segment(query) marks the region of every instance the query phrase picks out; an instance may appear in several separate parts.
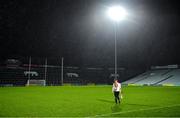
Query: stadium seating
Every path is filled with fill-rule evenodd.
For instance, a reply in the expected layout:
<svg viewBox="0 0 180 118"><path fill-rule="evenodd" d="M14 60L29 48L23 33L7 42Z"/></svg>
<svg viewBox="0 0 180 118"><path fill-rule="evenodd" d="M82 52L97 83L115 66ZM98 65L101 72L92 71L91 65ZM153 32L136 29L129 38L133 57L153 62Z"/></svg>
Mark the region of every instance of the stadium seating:
<svg viewBox="0 0 180 118"><path fill-rule="evenodd" d="M171 76L171 77L163 81L158 83L159 84L167 84L180 85L180 69L177 69L172 71L167 75Z"/></svg>
<svg viewBox="0 0 180 118"><path fill-rule="evenodd" d="M180 69L158 69L156 70L149 70L144 73L137 76L131 79L124 82L122 83L125 84L129 84L144 85L169 85L167 84L172 85L180 85Z"/></svg>
<svg viewBox="0 0 180 118"><path fill-rule="evenodd" d="M24 75L23 72L25 72L21 69L14 69L4 68L0 68L0 86L18 86L25 85L27 83L27 79Z"/></svg>
<svg viewBox="0 0 180 118"><path fill-rule="evenodd" d="M150 71L148 71L135 77L124 82L122 83L127 84L132 84L136 83L136 82L141 80L147 78L148 74L149 76Z"/></svg>

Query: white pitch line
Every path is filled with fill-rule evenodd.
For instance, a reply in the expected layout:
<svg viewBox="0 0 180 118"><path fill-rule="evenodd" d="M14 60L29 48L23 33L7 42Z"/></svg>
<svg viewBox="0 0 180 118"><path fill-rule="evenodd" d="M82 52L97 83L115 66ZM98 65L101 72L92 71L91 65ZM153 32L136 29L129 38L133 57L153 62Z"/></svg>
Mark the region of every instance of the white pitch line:
<svg viewBox="0 0 180 118"><path fill-rule="evenodd" d="M141 111L152 110L158 109L169 108L173 107L180 106L180 104L178 104L174 105L166 106L156 107L145 109L133 110L121 112L110 113L106 114L97 115L94 117L100 117L112 115L121 114L128 113Z"/></svg>

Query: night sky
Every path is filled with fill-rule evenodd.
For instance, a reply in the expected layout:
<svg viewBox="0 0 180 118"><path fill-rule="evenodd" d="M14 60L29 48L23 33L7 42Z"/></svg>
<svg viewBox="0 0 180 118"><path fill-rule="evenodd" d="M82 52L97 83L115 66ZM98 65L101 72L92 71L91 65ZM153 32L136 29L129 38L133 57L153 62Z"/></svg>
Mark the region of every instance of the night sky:
<svg viewBox="0 0 180 118"><path fill-rule="evenodd" d="M29 57L29 56L43 58L48 57L59 58L64 57L66 64L80 66L84 65L91 66L113 66L114 62L114 22L108 18L106 12L108 7L117 4L121 5L128 11L128 15L127 19L119 23L118 28L118 67L142 67L154 65L180 64L180 58L179 54L180 48L180 5L177 0L0 0L0 58L3 59L9 58L14 56Z"/></svg>

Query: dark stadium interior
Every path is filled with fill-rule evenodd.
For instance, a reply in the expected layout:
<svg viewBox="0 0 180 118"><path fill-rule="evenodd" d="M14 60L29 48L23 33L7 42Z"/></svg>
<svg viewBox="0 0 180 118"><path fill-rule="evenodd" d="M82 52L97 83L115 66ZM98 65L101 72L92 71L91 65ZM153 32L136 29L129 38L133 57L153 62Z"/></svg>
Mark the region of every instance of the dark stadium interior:
<svg viewBox="0 0 180 118"><path fill-rule="evenodd" d="M19 118L24 117L47 117L80 117L84 118L113 117L150 117L175 117L180 118L180 19L180 0L0 0L0 117L15 117Z"/></svg>

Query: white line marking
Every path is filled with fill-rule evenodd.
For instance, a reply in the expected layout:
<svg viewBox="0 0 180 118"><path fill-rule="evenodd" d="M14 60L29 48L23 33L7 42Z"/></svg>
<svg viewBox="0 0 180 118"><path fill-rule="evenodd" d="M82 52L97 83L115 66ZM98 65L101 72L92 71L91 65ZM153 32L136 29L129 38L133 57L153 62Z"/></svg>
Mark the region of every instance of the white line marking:
<svg viewBox="0 0 180 118"><path fill-rule="evenodd" d="M97 115L94 117L100 117L113 115L120 114L128 113L141 111L152 110L158 109L169 108L173 107L180 106L180 104L178 104L174 105L166 106L156 107L145 109L133 110L121 112L110 113L106 114Z"/></svg>

